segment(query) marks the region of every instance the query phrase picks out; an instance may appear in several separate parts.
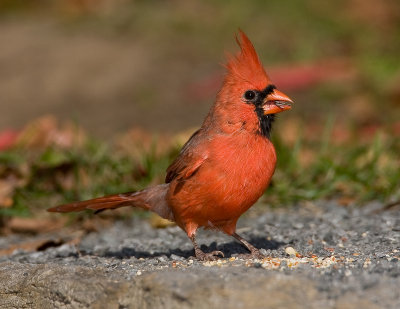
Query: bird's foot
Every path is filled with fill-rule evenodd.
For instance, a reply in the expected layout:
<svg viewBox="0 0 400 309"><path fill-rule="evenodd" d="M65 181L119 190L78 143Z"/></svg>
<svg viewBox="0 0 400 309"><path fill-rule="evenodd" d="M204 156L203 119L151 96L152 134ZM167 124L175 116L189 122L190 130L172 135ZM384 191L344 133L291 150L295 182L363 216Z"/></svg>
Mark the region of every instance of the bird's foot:
<svg viewBox="0 0 400 309"><path fill-rule="evenodd" d="M206 253L200 250L195 250L195 254L197 259L201 261L213 261L218 260L221 256L223 259L224 255L223 252L219 251L213 251L209 253Z"/></svg>
<svg viewBox="0 0 400 309"><path fill-rule="evenodd" d="M238 257L242 259L263 259L267 257L261 253L259 249L254 248L249 254L239 254Z"/></svg>

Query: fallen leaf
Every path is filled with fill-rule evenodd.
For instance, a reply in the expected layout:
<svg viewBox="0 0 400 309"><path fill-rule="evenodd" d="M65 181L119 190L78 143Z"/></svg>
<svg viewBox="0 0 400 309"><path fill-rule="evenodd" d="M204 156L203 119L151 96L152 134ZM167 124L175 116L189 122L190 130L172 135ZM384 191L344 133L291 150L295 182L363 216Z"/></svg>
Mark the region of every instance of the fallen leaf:
<svg viewBox="0 0 400 309"><path fill-rule="evenodd" d="M86 135L83 129L71 122L66 122L61 125L55 117L51 115L47 115L33 121L26 125L19 135L16 144L23 147L30 148L44 148L51 145L54 145L64 149L82 146L86 139Z"/></svg>
<svg viewBox="0 0 400 309"><path fill-rule="evenodd" d="M151 214L150 221L150 223L153 228L164 228L175 225L175 223L161 217L156 214Z"/></svg>

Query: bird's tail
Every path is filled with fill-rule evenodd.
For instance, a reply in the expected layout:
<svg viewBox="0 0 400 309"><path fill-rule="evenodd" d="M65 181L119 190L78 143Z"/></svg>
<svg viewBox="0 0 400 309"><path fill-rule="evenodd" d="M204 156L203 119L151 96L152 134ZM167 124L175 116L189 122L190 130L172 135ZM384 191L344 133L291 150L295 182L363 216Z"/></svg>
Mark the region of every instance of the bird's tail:
<svg viewBox="0 0 400 309"><path fill-rule="evenodd" d="M101 197L89 200L71 203L62 205L47 209L50 212L59 212L63 213L68 212L75 212L89 209L98 212L108 209L115 209L120 207L129 206L137 207L155 212L165 219L173 220L173 214L166 201L166 195L169 184L164 184L147 188L141 191L118 194Z"/></svg>

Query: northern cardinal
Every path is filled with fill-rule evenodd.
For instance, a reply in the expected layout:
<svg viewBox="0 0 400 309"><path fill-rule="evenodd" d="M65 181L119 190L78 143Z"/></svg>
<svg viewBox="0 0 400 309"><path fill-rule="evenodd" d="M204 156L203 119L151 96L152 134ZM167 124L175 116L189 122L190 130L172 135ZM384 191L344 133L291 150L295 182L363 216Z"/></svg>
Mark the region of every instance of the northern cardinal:
<svg viewBox="0 0 400 309"><path fill-rule="evenodd" d="M223 255L220 251L205 253L199 247L195 240L196 230L200 227L222 231L240 241L250 252L253 257L259 258L263 257L259 250L244 239L235 232L238 218L258 200L269 184L276 165L276 155L274 147L270 140L270 134L275 114L290 109L293 102L272 84L261 63L252 44L246 35L240 30L237 42L241 50L236 56L228 56L223 84L212 107L199 130L194 133L182 148L178 156L168 168L165 183L147 188L141 191L112 195L50 208L49 212L69 212L90 209L99 211L127 206L138 207L152 211L164 218L173 221L186 232L193 244L196 257L200 260L214 260Z"/></svg>

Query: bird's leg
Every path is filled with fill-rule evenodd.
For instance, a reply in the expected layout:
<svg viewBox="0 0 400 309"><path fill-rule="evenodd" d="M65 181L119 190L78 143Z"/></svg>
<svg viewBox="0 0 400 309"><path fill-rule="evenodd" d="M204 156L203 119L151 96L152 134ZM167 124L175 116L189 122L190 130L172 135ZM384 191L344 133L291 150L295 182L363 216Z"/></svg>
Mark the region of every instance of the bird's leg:
<svg viewBox="0 0 400 309"><path fill-rule="evenodd" d="M250 256L251 258L262 259L266 257L255 247L246 240L236 233L233 233L232 236L244 245L250 252Z"/></svg>
<svg viewBox="0 0 400 309"><path fill-rule="evenodd" d="M224 257L224 256L223 252L219 251L215 251L208 253L203 252L199 247L195 239L195 234L193 234L193 235L189 237L193 244L195 252L195 255L198 260L205 261L213 261L218 259L218 257Z"/></svg>

